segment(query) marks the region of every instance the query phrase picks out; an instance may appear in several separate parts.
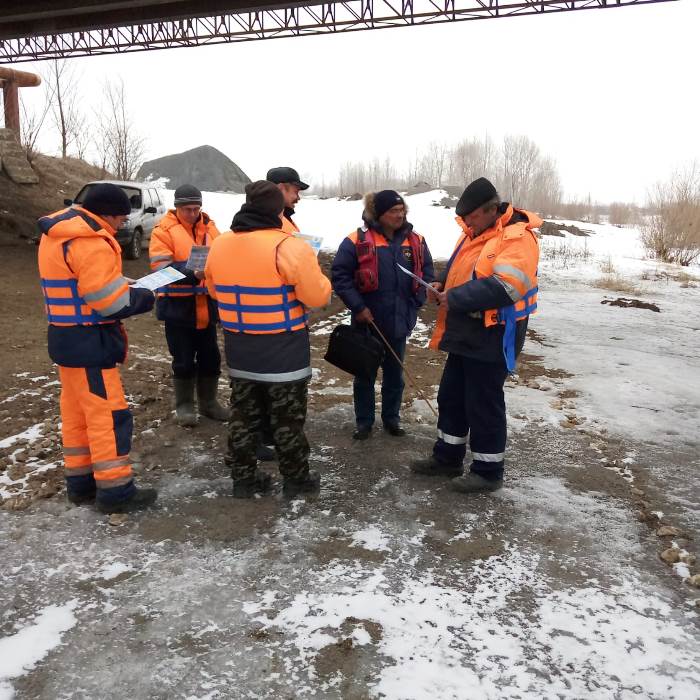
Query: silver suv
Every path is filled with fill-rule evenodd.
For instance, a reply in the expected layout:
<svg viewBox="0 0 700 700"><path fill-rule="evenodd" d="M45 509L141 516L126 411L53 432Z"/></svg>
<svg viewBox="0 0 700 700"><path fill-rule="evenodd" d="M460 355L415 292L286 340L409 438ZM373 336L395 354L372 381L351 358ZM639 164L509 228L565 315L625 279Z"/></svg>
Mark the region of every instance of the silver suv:
<svg viewBox="0 0 700 700"><path fill-rule="evenodd" d="M86 184L79 192L73 200L67 199L63 201L67 207L73 204L81 205L90 189L96 185L107 182L119 186L127 195L131 203L132 211L123 227L118 230L115 237L122 247L125 257L129 259L138 259L143 249L148 247L152 231L166 213L163 190L156 188L153 184L123 181L95 181Z"/></svg>

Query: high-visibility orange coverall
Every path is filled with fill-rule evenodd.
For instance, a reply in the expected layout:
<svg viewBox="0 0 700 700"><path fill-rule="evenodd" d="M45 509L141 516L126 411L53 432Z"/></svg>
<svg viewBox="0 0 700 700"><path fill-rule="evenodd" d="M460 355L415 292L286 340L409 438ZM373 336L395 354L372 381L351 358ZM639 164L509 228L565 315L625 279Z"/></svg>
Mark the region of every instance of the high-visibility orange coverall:
<svg viewBox="0 0 700 700"><path fill-rule="evenodd" d="M48 331L49 356L58 366L62 389L60 402L66 479L69 495L87 499L93 494L102 502L114 504L128 499L136 492L129 454L132 434L132 416L126 402L117 365L125 360L128 342L120 319L148 311L153 307L154 295L149 290L131 288L122 274L121 250L113 235L113 229L100 217L80 207L72 207L41 218L39 224L42 235L39 247L39 270L49 324Z"/></svg>

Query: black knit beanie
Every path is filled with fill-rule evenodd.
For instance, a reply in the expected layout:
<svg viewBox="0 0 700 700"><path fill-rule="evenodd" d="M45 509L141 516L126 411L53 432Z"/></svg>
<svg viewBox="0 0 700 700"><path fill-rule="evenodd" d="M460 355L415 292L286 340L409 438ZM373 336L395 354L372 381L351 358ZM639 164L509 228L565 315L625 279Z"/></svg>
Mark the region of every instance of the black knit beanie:
<svg viewBox="0 0 700 700"><path fill-rule="evenodd" d="M461 217L466 216L485 204L493 198L498 197L498 193L493 184L487 179L482 177L474 181L468 185L462 194L456 206L456 214Z"/></svg>
<svg viewBox="0 0 700 700"><path fill-rule="evenodd" d="M374 212L377 219L378 219L391 208L400 204L405 205L403 198L394 190L383 190L374 194Z"/></svg>
<svg viewBox="0 0 700 700"><path fill-rule="evenodd" d="M202 194L200 190L191 184L183 184L176 189L174 195L174 207L182 206L197 205L202 206Z"/></svg>
<svg viewBox="0 0 700 700"><path fill-rule="evenodd" d="M252 209L264 214L279 215L282 211L284 207L284 198L280 189L273 183L266 180L260 180L245 185L246 203Z"/></svg>
<svg viewBox="0 0 700 700"><path fill-rule="evenodd" d="M81 205L86 210L98 215L116 216L127 215L131 214L131 206L129 198L123 190L116 185L109 183L101 183L91 187Z"/></svg>

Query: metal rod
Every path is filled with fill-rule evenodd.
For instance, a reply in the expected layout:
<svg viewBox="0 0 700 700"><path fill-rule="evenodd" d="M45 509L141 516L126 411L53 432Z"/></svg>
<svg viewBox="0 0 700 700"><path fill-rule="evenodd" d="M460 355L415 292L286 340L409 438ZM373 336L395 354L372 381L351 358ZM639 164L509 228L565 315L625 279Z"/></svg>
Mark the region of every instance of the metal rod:
<svg viewBox="0 0 700 700"><path fill-rule="evenodd" d="M369 322L381 338L408 378L412 385L419 395L428 406L436 418L438 418L438 414L433 407L429 400L427 399L422 390L417 384L409 372L404 364L395 352L373 320Z"/></svg>

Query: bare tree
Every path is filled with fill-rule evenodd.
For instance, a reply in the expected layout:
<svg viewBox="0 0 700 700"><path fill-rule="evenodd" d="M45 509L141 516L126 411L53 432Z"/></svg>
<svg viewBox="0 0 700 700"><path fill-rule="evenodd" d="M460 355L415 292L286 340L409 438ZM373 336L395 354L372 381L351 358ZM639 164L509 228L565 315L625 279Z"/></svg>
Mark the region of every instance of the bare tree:
<svg viewBox="0 0 700 700"><path fill-rule="evenodd" d="M330 195L341 196L360 194L370 191L376 191L389 188L400 189L406 186L404 180L399 176L391 158L387 155L384 159L374 158L370 163L347 161L339 168L337 179L334 183L324 183L325 192Z"/></svg>
<svg viewBox="0 0 700 700"><path fill-rule="evenodd" d="M530 208L544 216L554 216L561 199L561 182L554 160L549 157L540 157L536 164L528 192L522 202L516 202L517 205Z"/></svg>
<svg viewBox="0 0 700 700"><path fill-rule="evenodd" d="M423 171L427 182L432 185L439 188L443 185L443 181L448 162L448 147L443 143L439 143L434 141L429 144L423 157L424 161Z"/></svg>
<svg viewBox="0 0 700 700"><path fill-rule="evenodd" d="M650 254L666 262L675 263L686 266L700 258L700 165L696 161L680 171L675 171L666 182L658 183L651 194L649 203L653 212L648 221L642 228L642 241Z"/></svg>
<svg viewBox="0 0 700 700"><path fill-rule="evenodd" d="M31 163L37 154L36 146L38 139L50 110L53 96L50 86L47 86L45 90L45 97L39 108L35 109L29 108L24 101L20 91L20 107L21 111L20 130L20 142L25 152L28 161Z"/></svg>
<svg viewBox="0 0 700 700"><path fill-rule="evenodd" d="M447 177L452 184L466 184L480 177L486 177L497 183L499 179L499 170L498 155L490 137L487 133L483 138L474 137L470 139L465 139L454 147L449 154L448 173Z"/></svg>
<svg viewBox="0 0 700 700"><path fill-rule="evenodd" d="M129 180L133 178L143 160L145 146L144 140L137 132L128 111L123 79L116 82L106 81L103 88L104 100L104 107L99 120L101 127L99 135L100 152L104 153L105 161L103 165L107 166L114 174L116 178L123 180Z"/></svg>
<svg viewBox="0 0 700 700"><path fill-rule="evenodd" d="M508 135L504 137L503 148L503 184L505 188L503 193L507 200L517 202L524 201L530 189L540 156L539 147L530 139L526 136L518 136Z"/></svg>
<svg viewBox="0 0 700 700"><path fill-rule="evenodd" d="M93 149L94 157L90 160L95 166L101 168L101 179L103 179L108 175L109 154L106 145L108 141L107 127L102 121L101 114L95 113L96 127L90 138L90 145Z"/></svg>
<svg viewBox="0 0 700 700"><path fill-rule="evenodd" d="M633 206L629 204L621 202L612 202L609 207L609 224L617 226L623 226L629 224L633 219Z"/></svg>
<svg viewBox="0 0 700 700"><path fill-rule="evenodd" d="M80 111L76 113L76 117L74 124L73 143L77 157L82 160L85 160L91 141L91 127L86 113Z"/></svg>
<svg viewBox="0 0 700 700"><path fill-rule="evenodd" d="M78 103L78 78L72 66L66 60L53 60L50 65L48 78L53 94L52 109L53 119L61 140L61 157L66 158L68 154L68 148L80 142L85 150L86 139L83 130L87 127L85 116L81 113Z"/></svg>
<svg viewBox="0 0 700 700"><path fill-rule="evenodd" d="M409 160L406 172L406 179L409 184L416 184L420 177L420 173L421 165L420 167L421 158L419 150L416 147L414 157Z"/></svg>
<svg viewBox="0 0 700 700"><path fill-rule="evenodd" d="M397 172L389 155L388 154L385 158L382 169L381 180L385 188L395 188L400 186L399 180Z"/></svg>

